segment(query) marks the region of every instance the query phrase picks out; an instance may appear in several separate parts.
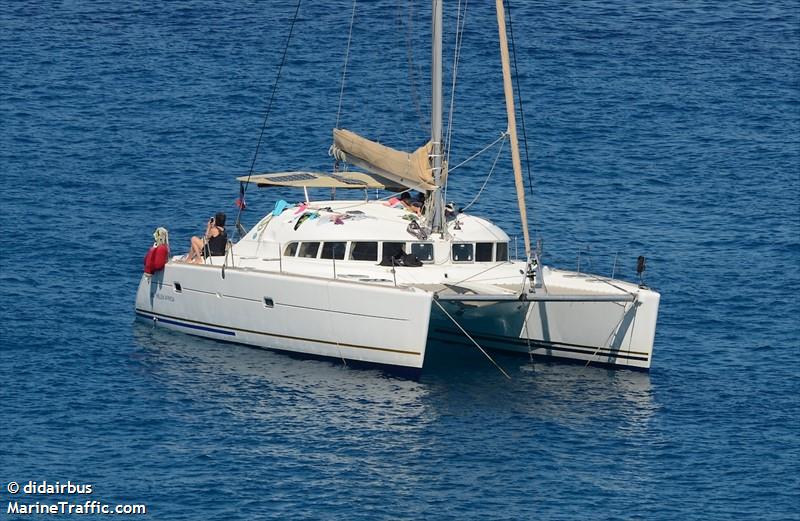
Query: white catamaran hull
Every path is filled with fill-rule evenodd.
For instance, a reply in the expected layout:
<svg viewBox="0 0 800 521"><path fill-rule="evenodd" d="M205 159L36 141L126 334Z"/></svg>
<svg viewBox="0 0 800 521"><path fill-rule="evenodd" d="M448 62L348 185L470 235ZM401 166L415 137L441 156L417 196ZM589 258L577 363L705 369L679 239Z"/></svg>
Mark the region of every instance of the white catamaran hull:
<svg viewBox="0 0 800 521"><path fill-rule="evenodd" d="M154 321L157 325L200 336L261 347L311 355L351 360L375 364L421 369L424 360L432 295L424 291L319 278L235 269L224 270L215 266L169 263L163 272L141 278L136 299L137 317Z"/></svg>
<svg viewBox="0 0 800 521"><path fill-rule="evenodd" d="M430 338L445 342L472 343L454 323L453 318L476 341L484 348L523 353L554 358L585 361L597 364L643 369L650 368L659 298L659 294L648 290L640 290L632 302L572 301L547 300L545 295L541 301L510 301L490 303L465 301L440 303L451 317L435 308L430 326Z"/></svg>
<svg viewBox="0 0 800 521"><path fill-rule="evenodd" d="M555 287L522 297L508 296L499 302L486 295L440 295L423 289L272 272L170 262L162 273L141 278L136 301L136 315L168 328L200 336L290 352L419 370L424 366L427 342L433 340L474 349L461 327L484 348L639 369L650 368L659 298L658 293L621 282L630 293L618 293L619 301L602 301L610 295L594 295ZM568 275L573 286L591 284L597 279ZM563 271L551 275L563 277Z"/></svg>

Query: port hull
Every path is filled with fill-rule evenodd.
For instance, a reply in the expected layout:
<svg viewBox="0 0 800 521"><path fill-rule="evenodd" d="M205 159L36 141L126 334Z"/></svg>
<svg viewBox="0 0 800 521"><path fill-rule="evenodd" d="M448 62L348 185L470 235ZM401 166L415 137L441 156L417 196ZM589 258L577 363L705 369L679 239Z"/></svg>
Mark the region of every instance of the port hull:
<svg viewBox="0 0 800 521"><path fill-rule="evenodd" d="M431 301L431 295L423 291L284 274L231 269L223 271L219 267L173 263L152 277L142 276L137 293L136 312L138 318L153 321L156 325L194 335L289 352L391 366L421 368L424 360Z"/></svg>

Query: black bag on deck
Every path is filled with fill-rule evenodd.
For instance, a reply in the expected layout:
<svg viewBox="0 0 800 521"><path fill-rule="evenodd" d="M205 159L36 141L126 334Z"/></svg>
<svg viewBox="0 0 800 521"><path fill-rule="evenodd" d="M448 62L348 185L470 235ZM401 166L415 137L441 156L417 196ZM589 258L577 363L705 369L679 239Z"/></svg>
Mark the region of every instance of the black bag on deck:
<svg viewBox="0 0 800 521"><path fill-rule="evenodd" d="M415 254L407 254L402 250L391 256L385 256L380 264L382 266L416 267L422 266L423 264Z"/></svg>
<svg viewBox="0 0 800 521"><path fill-rule="evenodd" d="M409 253L410 254L405 254L401 257L400 261L402 266L411 267L419 267L423 265L416 255Z"/></svg>

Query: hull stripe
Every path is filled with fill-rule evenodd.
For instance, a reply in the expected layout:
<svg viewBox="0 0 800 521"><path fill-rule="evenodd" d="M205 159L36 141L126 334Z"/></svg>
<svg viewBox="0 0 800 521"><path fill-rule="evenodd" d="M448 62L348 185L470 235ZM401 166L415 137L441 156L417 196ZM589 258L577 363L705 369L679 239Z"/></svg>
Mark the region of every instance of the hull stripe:
<svg viewBox="0 0 800 521"><path fill-rule="evenodd" d="M376 347L333 342L329 341L284 335L273 333L236 328L229 328L233 331L226 331L219 328L218 324L210 324L181 318L143 310L136 308L136 314L146 318L155 318L160 321L188 328L235 336L237 332L247 333L280 338L333 345L342 347L362 349L420 356L420 352L388 348L382 348ZM287 348L282 350L290 351ZM282 349L277 347L273 349Z"/></svg>
<svg viewBox="0 0 800 521"><path fill-rule="evenodd" d="M218 334L232 336L236 335L235 331L224 330L206 326L197 324L188 323L159 316L158 317L138 311L137 310L137 315L147 318L155 318L160 322L171 324L186 328L197 330L206 331Z"/></svg>
<svg viewBox="0 0 800 521"><path fill-rule="evenodd" d="M510 337L499 335L494 335L487 333L471 333L473 337L506 342L516 342L527 346L526 339L519 337ZM550 342L543 340L537 340L531 339L531 343L538 343L542 345L557 345L572 348L588 350L593 353L598 348L588 345L574 344L562 342ZM648 357L648 352L625 350L626 353ZM607 348L600 348L600 352L618 352L621 351ZM453 331L439 328L435 331L444 332L450 334L457 334Z"/></svg>
<svg viewBox="0 0 800 521"><path fill-rule="evenodd" d="M615 351L604 349L597 351L593 348L587 346L583 348L569 344L560 344L536 340L531 340L531 346L536 350L546 349L556 351L589 355L595 355L600 358L606 357L640 361L648 361L649 357L636 356L626 351ZM470 333L475 338L497 343L507 343L527 347L527 341L517 338L497 336L492 336ZM444 329L436 328L434 333L456 336L462 336L460 333Z"/></svg>

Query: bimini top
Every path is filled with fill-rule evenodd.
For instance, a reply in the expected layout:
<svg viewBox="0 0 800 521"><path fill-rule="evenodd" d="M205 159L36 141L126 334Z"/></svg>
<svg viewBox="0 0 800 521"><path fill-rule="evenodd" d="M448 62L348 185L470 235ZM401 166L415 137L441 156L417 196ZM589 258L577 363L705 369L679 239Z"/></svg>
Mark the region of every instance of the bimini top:
<svg viewBox="0 0 800 521"><path fill-rule="evenodd" d="M289 171L291 172L265 173L238 177L237 181L253 183L260 187L267 187L326 188L355 189L380 189L398 192L404 190L399 185L377 175L359 172L324 173L301 171Z"/></svg>

